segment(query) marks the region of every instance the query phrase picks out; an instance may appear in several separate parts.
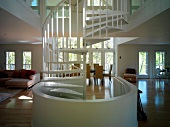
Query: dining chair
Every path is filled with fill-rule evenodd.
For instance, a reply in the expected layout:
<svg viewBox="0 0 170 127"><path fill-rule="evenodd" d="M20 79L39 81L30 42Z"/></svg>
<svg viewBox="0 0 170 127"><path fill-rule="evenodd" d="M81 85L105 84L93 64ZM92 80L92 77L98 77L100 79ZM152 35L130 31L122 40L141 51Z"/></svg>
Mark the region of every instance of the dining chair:
<svg viewBox="0 0 170 127"><path fill-rule="evenodd" d="M88 64L86 67L86 77L89 81L89 86L91 82L90 77L90 66Z"/></svg>
<svg viewBox="0 0 170 127"><path fill-rule="evenodd" d="M103 76L104 77L109 77L109 81L111 82L111 75L112 69L112 65L111 63L109 70L109 72L108 73L104 73Z"/></svg>
<svg viewBox="0 0 170 127"><path fill-rule="evenodd" d="M93 63L94 68L94 70L96 66L100 66L99 65L98 63L94 64Z"/></svg>
<svg viewBox="0 0 170 127"><path fill-rule="evenodd" d="M104 79L103 81L103 66L96 66L95 68L94 81L95 85L98 84L98 80L99 78L103 86L104 81L103 83ZM96 82L97 82L97 83L96 84Z"/></svg>

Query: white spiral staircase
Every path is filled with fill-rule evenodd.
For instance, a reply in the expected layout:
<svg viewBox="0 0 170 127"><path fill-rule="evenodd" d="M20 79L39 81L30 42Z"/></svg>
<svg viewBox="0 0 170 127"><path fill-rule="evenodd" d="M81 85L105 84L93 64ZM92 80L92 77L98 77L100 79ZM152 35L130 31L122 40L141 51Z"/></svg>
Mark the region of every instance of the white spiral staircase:
<svg viewBox="0 0 170 127"><path fill-rule="evenodd" d="M43 35L43 71L42 69L43 77L43 82L57 82L56 88L63 88L62 91L63 92L71 94L71 93L82 98L86 99L86 54L88 51L85 46L96 43L109 39L109 33L120 31L124 29L124 25L127 24L127 0L66 0L62 0L53 10L48 16L45 21L43 27L42 31ZM69 54L78 54L82 60L75 61L71 61L69 58ZM78 46L71 45L71 43L75 43L72 38L76 38L76 44L79 45L79 39L77 38L83 37L83 49ZM80 64L80 69L73 65ZM69 91L72 90L72 92Z"/></svg>

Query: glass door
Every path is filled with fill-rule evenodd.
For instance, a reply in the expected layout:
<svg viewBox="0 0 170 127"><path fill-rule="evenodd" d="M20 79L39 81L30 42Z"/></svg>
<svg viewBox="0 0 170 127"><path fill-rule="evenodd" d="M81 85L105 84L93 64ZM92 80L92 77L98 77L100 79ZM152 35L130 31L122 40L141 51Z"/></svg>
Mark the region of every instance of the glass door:
<svg viewBox="0 0 170 127"><path fill-rule="evenodd" d="M161 70L165 69L165 51L156 51L155 54L155 69L158 68L162 69Z"/></svg>
<svg viewBox="0 0 170 127"><path fill-rule="evenodd" d="M148 67L148 52L146 51L139 51L138 56L139 59L137 60L139 61L138 66L139 64L138 69L138 78L148 78L149 77L148 70L149 70Z"/></svg>
<svg viewBox="0 0 170 127"><path fill-rule="evenodd" d="M156 76L156 70L159 69L161 71L160 74L164 74L165 72L165 56L166 52L164 51L155 51L155 69L154 67L155 71L154 73Z"/></svg>

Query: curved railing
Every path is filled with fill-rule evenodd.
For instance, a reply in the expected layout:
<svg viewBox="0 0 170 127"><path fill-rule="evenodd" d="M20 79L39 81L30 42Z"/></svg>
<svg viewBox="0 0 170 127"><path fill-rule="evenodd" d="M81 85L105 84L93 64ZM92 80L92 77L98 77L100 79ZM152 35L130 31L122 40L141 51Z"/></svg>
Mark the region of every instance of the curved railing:
<svg viewBox="0 0 170 127"><path fill-rule="evenodd" d="M33 87L33 97L34 95L33 102L34 100L33 107L33 120L32 122L34 127L58 126L71 127L138 127L137 120L137 87L130 83L119 77L120 78L114 78L113 89L114 97L106 99L86 100L75 97L73 92L69 97L68 94L64 94L62 90L57 92L56 93L55 89L60 87L60 84L56 85L52 85L52 84L48 86L43 83L40 83Z"/></svg>

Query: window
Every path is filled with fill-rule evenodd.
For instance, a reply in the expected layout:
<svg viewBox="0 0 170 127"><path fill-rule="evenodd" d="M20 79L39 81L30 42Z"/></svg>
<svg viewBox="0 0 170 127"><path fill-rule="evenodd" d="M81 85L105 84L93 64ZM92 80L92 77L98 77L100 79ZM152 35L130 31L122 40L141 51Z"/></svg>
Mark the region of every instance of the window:
<svg viewBox="0 0 170 127"><path fill-rule="evenodd" d="M110 66L112 63L113 65L113 59L114 55L113 57L113 52L105 52L105 68L106 72L109 72Z"/></svg>
<svg viewBox="0 0 170 127"><path fill-rule="evenodd" d="M140 6L140 0L131 0L131 8L130 13L133 14Z"/></svg>
<svg viewBox="0 0 170 127"><path fill-rule="evenodd" d="M78 41L76 37L71 37L73 38L69 38L68 41L68 48L77 48L77 41Z"/></svg>
<svg viewBox="0 0 170 127"><path fill-rule="evenodd" d="M156 68L154 69L158 68L162 69L160 70L165 69L165 51L156 51L155 54L155 66Z"/></svg>
<svg viewBox="0 0 170 127"><path fill-rule="evenodd" d="M112 40L106 40L108 41L104 41L104 48L107 49L113 48L113 42L110 41Z"/></svg>
<svg viewBox="0 0 170 127"><path fill-rule="evenodd" d="M15 52L13 51L7 51L6 54L6 70L15 70Z"/></svg>
<svg viewBox="0 0 170 127"><path fill-rule="evenodd" d="M94 51L93 54L93 64L95 63L99 63L97 64L101 65L101 52Z"/></svg>
<svg viewBox="0 0 170 127"><path fill-rule="evenodd" d="M56 12L54 16L56 17L56 15L60 18L64 17L65 18L69 17L69 5L65 3L63 7L63 4L61 5L60 6L57 13ZM59 5L57 4L61 1L59 0L46 0L46 14L49 15L49 14L53 9L56 5ZM63 9L64 6L64 11ZM64 16L63 14L64 12Z"/></svg>
<svg viewBox="0 0 170 127"><path fill-rule="evenodd" d="M77 61L77 54L69 53L69 61Z"/></svg>
<svg viewBox="0 0 170 127"><path fill-rule="evenodd" d="M32 0L31 7L36 13L40 14L39 4L38 0Z"/></svg>
<svg viewBox="0 0 170 127"><path fill-rule="evenodd" d="M32 57L31 59L32 56L31 53L32 55L31 51L23 51L23 69L30 70L31 70Z"/></svg>
<svg viewBox="0 0 170 127"><path fill-rule="evenodd" d="M91 5L97 6L101 6L99 5L104 6L106 6L107 3L108 6L112 4L112 0L107 0L107 2L102 0L101 1L101 2L100 4L100 0L87 0L87 6L93 6Z"/></svg>
<svg viewBox="0 0 170 127"><path fill-rule="evenodd" d="M139 75L148 75L148 52L142 51L140 51L138 55L139 55Z"/></svg>
<svg viewBox="0 0 170 127"><path fill-rule="evenodd" d="M86 57L86 63L89 64L90 63L89 52L87 52Z"/></svg>
<svg viewBox="0 0 170 127"><path fill-rule="evenodd" d="M94 44L93 43L92 48L99 49L97 48L102 48L102 42Z"/></svg>

